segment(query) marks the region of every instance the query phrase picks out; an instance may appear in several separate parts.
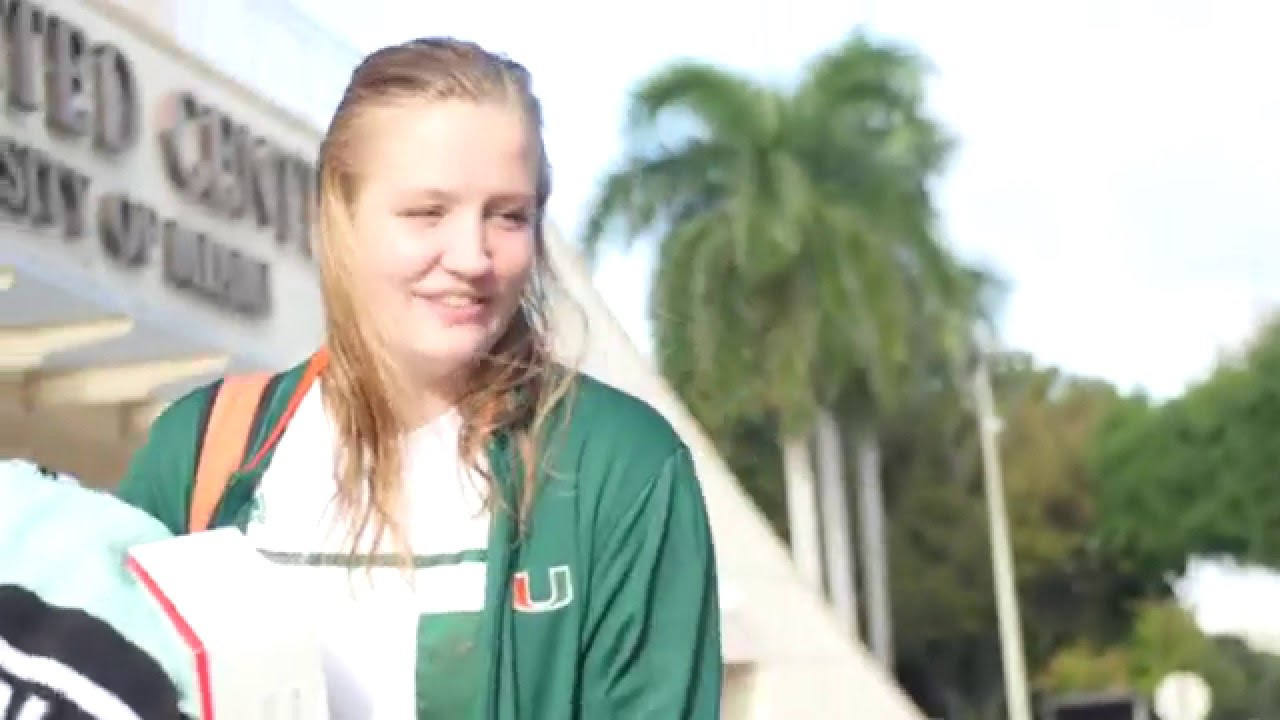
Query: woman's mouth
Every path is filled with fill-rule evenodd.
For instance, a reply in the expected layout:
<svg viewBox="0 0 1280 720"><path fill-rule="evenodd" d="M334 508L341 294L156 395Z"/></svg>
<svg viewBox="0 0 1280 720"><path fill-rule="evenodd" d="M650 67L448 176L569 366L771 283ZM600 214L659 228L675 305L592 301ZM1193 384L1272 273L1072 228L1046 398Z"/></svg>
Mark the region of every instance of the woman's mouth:
<svg viewBox="0 0 1280 720"><path fill-rule="evenodd" d="M436 293L428 295L417 295L423 301L434 315L446 326L481 323L487 320L490 302L488 297L472 293Z"/></svg>
<svg viewBox="0 0 1280 720"><path fill-rule="evenodd" d="M437 303L450 308L463 308L472 306L484 302L483 298L473 295L450 294L440 295L429 298L432 302Z"/></svg>

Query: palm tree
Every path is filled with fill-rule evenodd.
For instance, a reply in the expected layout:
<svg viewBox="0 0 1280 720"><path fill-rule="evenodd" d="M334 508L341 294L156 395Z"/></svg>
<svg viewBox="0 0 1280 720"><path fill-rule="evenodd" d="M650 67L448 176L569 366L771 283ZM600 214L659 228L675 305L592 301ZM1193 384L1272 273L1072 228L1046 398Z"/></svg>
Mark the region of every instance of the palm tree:
<svg viewBox="0 0 1280 720"><path fill-rule="evenodd" d="M885 286L878 294L876 333L858 339L862 363L852 366L823 407L838 411L848 428L854 455L870 644L885 666L892 666L892 640L880 451L876 430L882 417L906 401L922 378L936 377L925 364L941 358L955 387L963 387L962 365L968 349L968 330L988 278L957 261L940 241L929 184L940 172L951 147L949 138L925 110L924 80L928 70L922 58L903 48L856 35L816 60L796 95L811 115L830 124L823 143L811 148L810 166L845 198L848 207L874 217L882 239L893 244L895 252L874 255L891 263L868 275ZM866 257L850 261L867 265Z"/></svg>
<svg viewBox="0 0 1280 720"><path fill-rule="evenodd" d="M660 255L650 303L661 369L713 435L743 418L766 417L779 432L792 550L803 577L818 590L822 586L821 539L814 519L816 492L810 440L823 414L852 418L863 488L864 530L877 531L879 468L872 453L877 413L903 394L916 336L940 328L956 278L955 262L936 240L927 182L946 154L946 139L922 111L922 63L910 53L856 36L816 61L797 88L775 88L703 63L681 62L660 71L635 90L628 120L628 158L604 182L586 226L584 244L589 255L607 240L625 245L643 239L657 243ZM852 599L852 573L847 564L828 575L831 584L849 584L834 596ZM827 541L828 558L851 549L852 543L836 534ZM872 605L872 626L888 627L887 594L883 606ZM884 569L883 555L867 564L871 586ZM828 442L818 444L828 453L840 451ZM882 658L888 663L890 648L882 642Z"/></svg>
<svg viewBox="0 0 1280 720"><path fill-rule="evenodd" d="M737 418L766 414L780 427L791 546L800 574L812 587L822 589L820 542L814 521L815 489L808 439L817 407L817 364L839 365L843 359L818 357L820 297L814 284L802 281L799 257L815 237L809 229L826 207L790 141L793 111L786 95L706 64L681 62L658 73L635 91L628 131L632 154L622 168L607 178L586 226L584 244L589 256L606 238L628 243L647 233L657 233L659 261L650 302L661 368L713 435ZM665 123L683 123L693 127L670 145L658 133Z"/></svg>

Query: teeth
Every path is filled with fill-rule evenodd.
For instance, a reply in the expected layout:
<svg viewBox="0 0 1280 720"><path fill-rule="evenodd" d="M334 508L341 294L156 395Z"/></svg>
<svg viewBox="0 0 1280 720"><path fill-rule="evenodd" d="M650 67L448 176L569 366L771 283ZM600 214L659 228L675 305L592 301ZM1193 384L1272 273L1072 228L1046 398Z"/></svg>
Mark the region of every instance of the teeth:
<svg viewBox="0 0 1280 720"><path fill-rule="evenodd" d="M448 307L459 308L471 306L480 302L479 298L473 296L457 295L444 295L437 298L437 302Z"/></svg>

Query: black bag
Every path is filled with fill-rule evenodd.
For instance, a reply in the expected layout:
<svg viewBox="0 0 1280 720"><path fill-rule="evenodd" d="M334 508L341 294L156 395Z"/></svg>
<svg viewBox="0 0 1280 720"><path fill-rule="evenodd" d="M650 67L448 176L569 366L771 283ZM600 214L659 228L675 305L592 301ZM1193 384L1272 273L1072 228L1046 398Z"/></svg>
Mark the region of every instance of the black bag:
<svg viewBox="0 0 1280 720"><path fill-rule="evenodd" d="M52 606L27 589L12 585L0 585L0 718L43 720L180 720L177 691L160 664L109 625L80 609Z"/></svg>

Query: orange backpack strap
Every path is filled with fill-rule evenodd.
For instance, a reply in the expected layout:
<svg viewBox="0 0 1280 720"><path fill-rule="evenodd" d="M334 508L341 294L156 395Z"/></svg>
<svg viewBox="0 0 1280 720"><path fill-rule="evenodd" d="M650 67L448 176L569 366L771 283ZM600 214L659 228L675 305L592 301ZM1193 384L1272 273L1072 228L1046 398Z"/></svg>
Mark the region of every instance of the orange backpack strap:
<svg viewBox="0 0 1280 720"><path fill-rule="evenodd" d="M207 529L232 475L241 467L249 444L252 427L263 395L272 377L268 372L226 377L219 385L213 399L201 446L189 509L188 532L199 532Z"/></svg>

